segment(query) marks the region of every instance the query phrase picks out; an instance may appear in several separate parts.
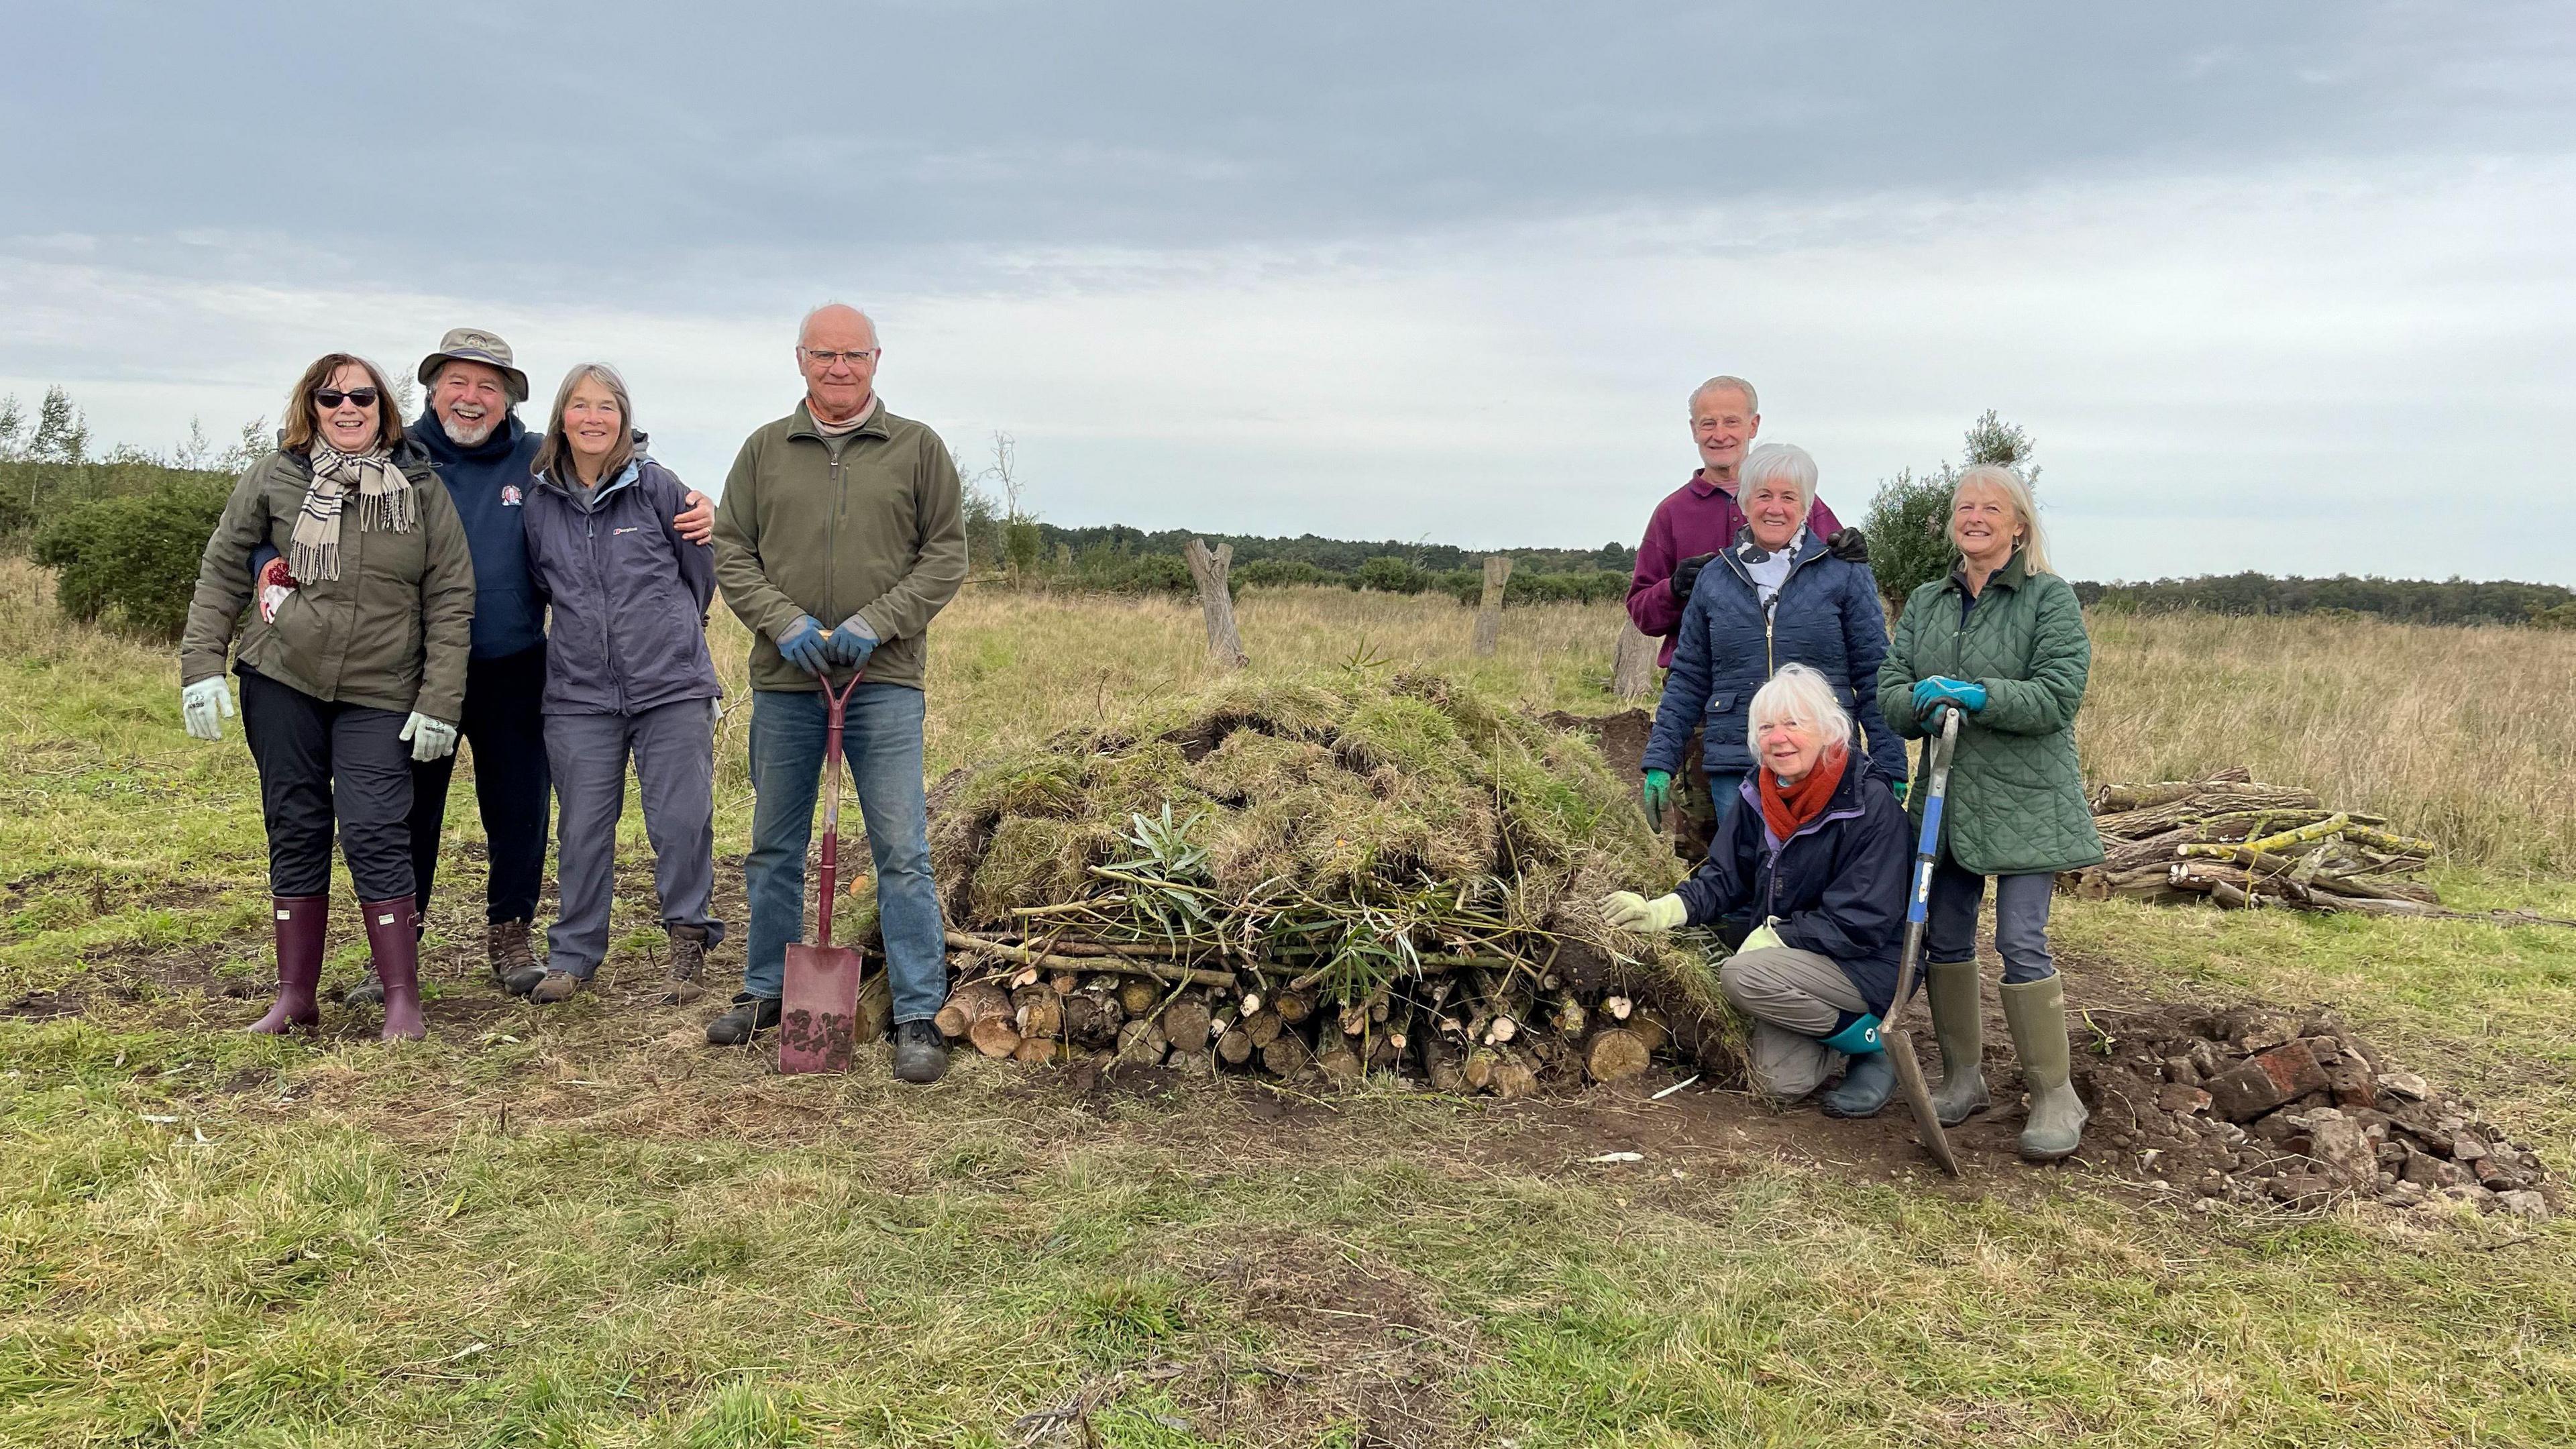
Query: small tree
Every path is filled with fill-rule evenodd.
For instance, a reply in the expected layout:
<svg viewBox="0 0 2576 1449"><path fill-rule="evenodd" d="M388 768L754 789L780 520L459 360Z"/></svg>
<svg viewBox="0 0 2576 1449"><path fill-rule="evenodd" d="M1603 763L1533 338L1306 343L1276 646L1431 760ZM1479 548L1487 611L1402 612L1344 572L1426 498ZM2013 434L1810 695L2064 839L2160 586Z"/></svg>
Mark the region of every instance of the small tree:
<svg viewBox="0 0 2576 1449"><path fill-rule="evenodd" d="M176 639L184 625L203 549L218 520L230 490L221 479L166 477L152 492L107 497L79 504L49 522L39 534L34 551L37 560L57 570L57 599L65 612L78 620L95 621L113 609L124 628L153 638Z"/></svg>
<svg viewBox="0 0 2576 1449"><path fill-rule="evenodd" d="M1892 617L1917 587L1947 575L1956 556L1947 534L1950 504L1960 470L1944 460L1937 471L1916 476L1909 467L1884 484L1874 497L1865 519L1873 570ZM2023 427L2002 421L1990 408L1967 429L1963 439L1967 466L1998 464L2016 469L2035 486L2041 470L2032 463L2037 443Z"/></svg>

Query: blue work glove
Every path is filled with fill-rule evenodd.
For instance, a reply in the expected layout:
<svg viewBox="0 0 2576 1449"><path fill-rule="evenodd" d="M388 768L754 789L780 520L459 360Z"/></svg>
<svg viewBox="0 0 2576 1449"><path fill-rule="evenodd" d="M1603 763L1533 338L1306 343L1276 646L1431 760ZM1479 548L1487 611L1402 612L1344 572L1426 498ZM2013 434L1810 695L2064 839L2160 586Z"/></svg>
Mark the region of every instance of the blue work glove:
<svg viewBox="0 0 2576 1449"><path fill-rule="evenodd" d="M1911 707L1918 720L1927 718L1936 706L1945 703L1951 704L1972 715L1981 711L1987 703L1987 690L1981 684L1943 676L1933 676L1918 681L1911 694Z"/></svg>
<svg viewBox="0 0 2576 1449"><path fill-rule="evenodd" d="M880 642L861 616L854 614L838 628L832 631L825 643L825 653L832 662L854 668L862 667Z"/></svg>
<svg viewBox="0 0 2576 1449"><path fill-rule="evenodd" d="M823 675L828 665L825 634L820 623L809 615L801 615L776 642L782 656L795 667L818 678Z"/></svg>
<svg viewBox="0 0 2576 1449"><path fill-rule="evenodd" d="M412 759L419 763L426 763L451 755L455 748L458 733L456 725L413 711L398 733L398 740L410 742Z"/></svg>
<svg viewBox="0 0 2576 1449"><path fill-rule="evenodd" d="M1644 774L1642 793L1643 808L1651 830L1659 833L1663 830L1665 813L1672 808L1673 796L1672 777L1669 772L1658 769L1647 769Z"/></svg>

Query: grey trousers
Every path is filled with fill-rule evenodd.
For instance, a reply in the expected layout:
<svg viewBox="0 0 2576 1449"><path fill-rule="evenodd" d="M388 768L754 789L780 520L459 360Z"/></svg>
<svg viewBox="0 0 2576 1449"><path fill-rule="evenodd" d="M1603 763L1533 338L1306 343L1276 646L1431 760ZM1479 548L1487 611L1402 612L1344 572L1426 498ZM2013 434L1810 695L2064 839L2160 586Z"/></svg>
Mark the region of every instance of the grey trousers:
<svg viewBox="0 0 2576 1449"><path fill-rule="evenodd" d="M2044 979L2056 973L2046 937L2055 881L2054 872L1996 876L1996 945L2005 965L2004 982L2018 984ZM1973 961L1976 957L1976 925L1987 881L1952 862L1945 850L1937 863L1927 903L1926 957L1933 962Z"/></svg>
<svg viewBox="0 0 2576 1449"><path fill-rule="evenodd" d="M1834 1033L1842 1012L1866 1013L1869 1008L1857 989L1830 957L1811 951L1782 947L1739 952L1720 966L1720 990L1730 1002L1754 1018L1750 1067L1756 1089L1786 1101L1805 1097L1843 1064L1844 1054L1825 1046L1820 1038Z"/></svg>
<svg viewBox="0 0 2576 1449"><path fill-rule="evenodd" d="M588 980L603 960L609 936L617 829L624 805L627 761L633 759L647 832L656 855L655 880L663 922L706 927L710 946L722 937L721 925L707 917L713 884L712 785L713 723L709 701L691 698L631 715L559 714L547 716L545 735L558 804L558 916L548 935L548 967Z"/></svg>

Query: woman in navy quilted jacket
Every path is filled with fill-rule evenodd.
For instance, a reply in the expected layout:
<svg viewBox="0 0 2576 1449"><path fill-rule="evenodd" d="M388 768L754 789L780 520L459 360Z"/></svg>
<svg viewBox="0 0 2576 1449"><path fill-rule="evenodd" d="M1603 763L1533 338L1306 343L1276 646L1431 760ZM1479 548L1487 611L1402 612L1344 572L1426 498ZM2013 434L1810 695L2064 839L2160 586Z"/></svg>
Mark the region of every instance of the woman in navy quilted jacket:
<svg viewBox="0 0 2576 1449"><path fill-rule="evenodd" d="M1704 724L1704 763L1719 833L1753 761L1747 745L1747 714L1753 694L1791 662L1806 665L1824 675L1841 707L1862 730L1873 777L1902 798L1908 771L1902 744L1882 718L1877 703L1879 669L1887 651L1887 632L1876 580L1867 564L1837 558L1805 526L1819 476L1813 457L1795 445L1766 444L1751 450L1741 470L1738 499L1748 522L1735 543L1702 568L1685 609L1644 762L1647 818L1659 829L1693 728Z"/></svg>

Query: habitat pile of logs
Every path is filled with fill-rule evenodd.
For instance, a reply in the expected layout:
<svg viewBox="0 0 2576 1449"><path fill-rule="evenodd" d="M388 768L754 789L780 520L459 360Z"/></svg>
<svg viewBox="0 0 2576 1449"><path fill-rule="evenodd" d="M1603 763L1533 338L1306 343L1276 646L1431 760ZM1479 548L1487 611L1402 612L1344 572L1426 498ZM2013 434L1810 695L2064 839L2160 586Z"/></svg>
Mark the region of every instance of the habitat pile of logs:
<svg viewBox="0 0 2576 1449"><path fill-rule="evenodd" d="M1383 1075L1449 1090L1522 1097L1547 1087L1634 1080L1660 1053L1723 1077L1740 1066L1741 1029L1717 996L1706 938L1644 938L1603 923L1598 903L1609 890L1669 891L1682 871L1591 742L1439 677L1358 666L1285 682L1229 679L1199 697L1166 701L951 775L932 792L932 850L958 975L939 1028L987 1056L1033 1062L1101 1061L1203 1076L1229 1071L1337 1085Z"/></svg>
<svg viewBox="0 0 2576 1449"><path fill-rule="evenodd" d="M2093 796L2093 813L2107 853L2103 864L2074 874L2075 893L2091 899L2128 898L2157 903L2207 902L2229 908L2271 905L2315 912L2423 916L2446 915L2433 889L2420 878L2435 849L2432 842L2400 833L2382 816L2325 806L2313 791L2257 782L2240 766L2199 781L2104 785Z"/></svg>
<svg viewBox="0 0 2576 1449"><path fill-rule="evenodd" d="M2099 1046L2076 1056L2075 1083L2094 1114L2090 1134L2153 1187L2210 1204L2281 1205L2306 1210L2358 1198L2401 1208L2455 1204L2542 1222L2564 1209L2564 1196L2536 1154L2417 1073L2398 1069L2330 1010L2299 1016L2253 1007L2222 1010L2176 1005L2141 1011L2106 1010L2092 1015Z"/></svg>

